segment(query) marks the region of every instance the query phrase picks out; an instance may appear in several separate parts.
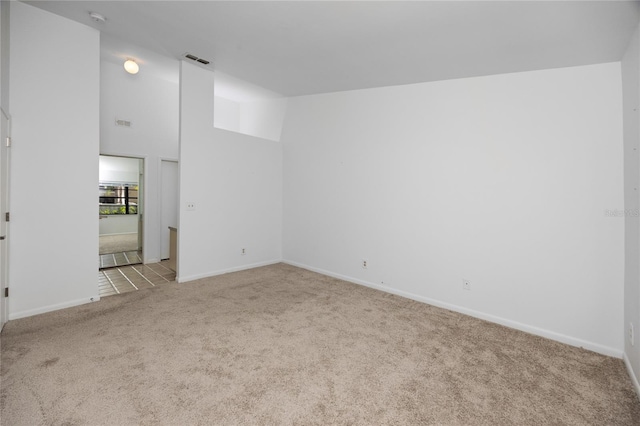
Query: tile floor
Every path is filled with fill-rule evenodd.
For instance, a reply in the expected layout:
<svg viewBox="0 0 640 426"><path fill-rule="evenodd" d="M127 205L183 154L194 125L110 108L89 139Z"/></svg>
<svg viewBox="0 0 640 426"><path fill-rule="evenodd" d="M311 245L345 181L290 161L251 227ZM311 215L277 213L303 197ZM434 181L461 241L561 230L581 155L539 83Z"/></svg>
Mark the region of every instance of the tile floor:
<svg viewBox="0 0 640 426"><path fill-rule="evenodd" d="M99 288L99 293L101 297L133 291L140 289L153 287L166 284L175 280L175 272L168 267L168 260L157 263L142 265L142 264L119 267L115 267L98 271Z"/></svg>
<svg viewBox="0 0 640 426"><path fill-rule="evenodd" d="M141 253L137 251L129 251L127 252L123 252L99 255L99 269L105 268L109 268L119 266L129 265L142 263L142 260L140 256Z"/></svg>

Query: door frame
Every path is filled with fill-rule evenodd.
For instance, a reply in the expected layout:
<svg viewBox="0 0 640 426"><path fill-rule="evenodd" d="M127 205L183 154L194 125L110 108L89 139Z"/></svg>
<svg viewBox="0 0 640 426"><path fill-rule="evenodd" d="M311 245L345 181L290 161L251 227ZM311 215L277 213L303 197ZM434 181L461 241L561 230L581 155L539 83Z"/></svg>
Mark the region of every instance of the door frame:
<svg viewBox="0 0 640 426"><path fill-rule="evenodd" d="M148 187L147 183L148 179L147 173L148 169L148 155L141 155L122 153L117 153L106 151L107 152L101 150L98 156L104 156L121 157L142 160L143 166L143 174L142 174L144 182L139 184L142 188L141 206L139 206L139 212L141 209L143 215L146 215L145 208L145 204L148 197ZM147 239L148 231L148 222L143 216L142 221L142 229L138 228L138 234L142 233L143 240L142 243L142 257L143 263L147 263L147 261L144 248L146 247L148 243Z"/></svg>

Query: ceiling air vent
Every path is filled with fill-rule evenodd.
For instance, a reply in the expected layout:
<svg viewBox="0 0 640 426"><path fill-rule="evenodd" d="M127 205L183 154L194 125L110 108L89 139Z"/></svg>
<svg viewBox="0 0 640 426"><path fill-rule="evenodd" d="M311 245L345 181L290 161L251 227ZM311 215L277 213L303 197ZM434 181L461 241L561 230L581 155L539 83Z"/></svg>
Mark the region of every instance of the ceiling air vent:
<svg viewBox="0 0 640 426"><path fill-rule="evenodd" d="M197 62L201 64L206 65L210 64L210 61L202 58L200 58L192 54L188 53L187 52L184 56L184 57Z"/></svg>
<svg viewBox="0 0 640 426"><path fill-rule="evenodd" d="M117 126L126 127L131 127L132 123L128 120L117 119L116 118L115 123Z"/></svg>

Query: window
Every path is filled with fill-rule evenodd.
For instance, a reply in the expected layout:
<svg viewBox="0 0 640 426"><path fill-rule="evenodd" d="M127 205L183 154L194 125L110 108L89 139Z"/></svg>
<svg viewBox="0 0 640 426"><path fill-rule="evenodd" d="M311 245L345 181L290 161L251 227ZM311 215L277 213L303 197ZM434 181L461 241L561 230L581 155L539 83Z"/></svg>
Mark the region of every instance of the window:
<svg viewBox="0 0 640 426"><path fill-rule="evenodd" d="M99 186L99 215L106 215L131 214L137 214L138 200L138 185L120 184L115 185L102 183Z"/></svg>

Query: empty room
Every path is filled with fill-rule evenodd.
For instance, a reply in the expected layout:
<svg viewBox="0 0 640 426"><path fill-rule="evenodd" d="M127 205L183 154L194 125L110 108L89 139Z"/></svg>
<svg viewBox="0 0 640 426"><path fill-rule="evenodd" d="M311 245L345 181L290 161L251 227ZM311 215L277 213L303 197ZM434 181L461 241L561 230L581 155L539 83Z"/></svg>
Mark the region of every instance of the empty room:
<svg viewBox="0 0 640 426"><path fill-rule="evenodd" d="M2 1L0 12L0 425L390 424L463 425L640 425L640 2L627 1Z"/></svg>

